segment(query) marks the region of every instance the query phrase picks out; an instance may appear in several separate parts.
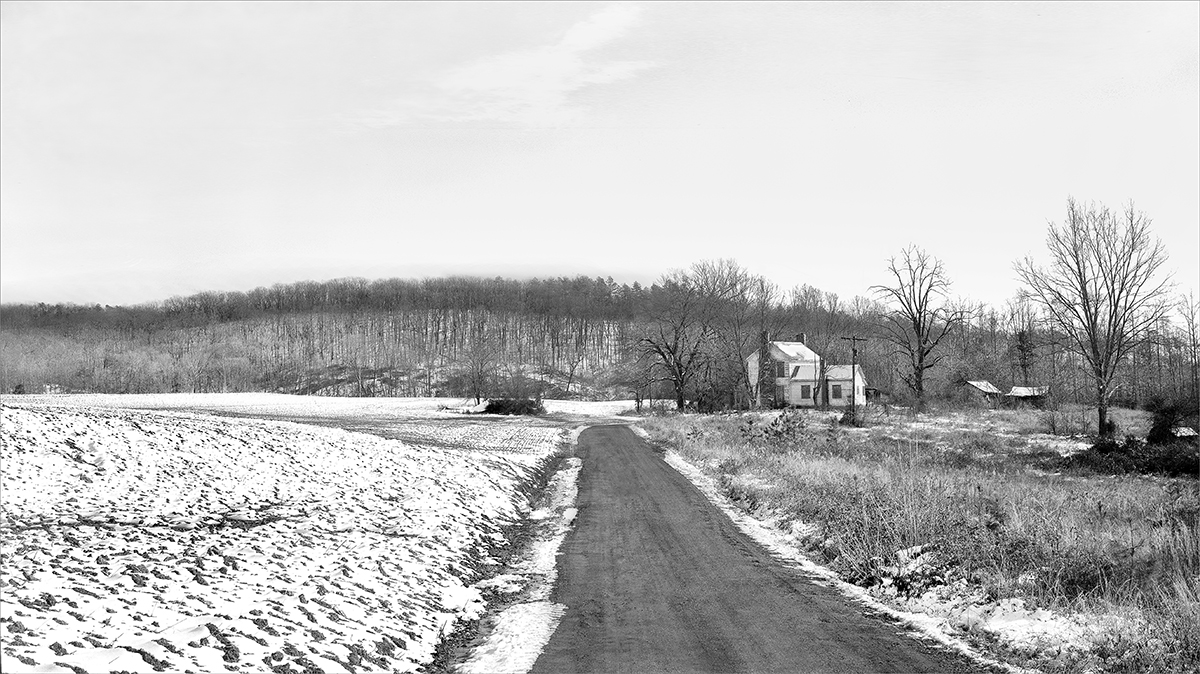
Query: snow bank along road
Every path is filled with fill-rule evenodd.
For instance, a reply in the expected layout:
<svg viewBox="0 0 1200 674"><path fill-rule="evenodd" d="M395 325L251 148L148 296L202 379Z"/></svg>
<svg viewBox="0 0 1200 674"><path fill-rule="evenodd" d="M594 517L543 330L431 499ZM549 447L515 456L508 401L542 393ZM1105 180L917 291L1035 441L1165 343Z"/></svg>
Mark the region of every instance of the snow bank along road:
<svg viewBox="0 0 1200 674"><path fill-rule="evenodd" d="M699 491L625 426L596 426L582 432L575 453L582 460L575 526L560 549L558 581L551 600L567 607L558 628L534 665L533 672L980 672L980 666L958 654L903 635L903 628L881 617L866 614L835 590L818 584L776 560L741 531Z"/></svg>
<svg viewBox="0 0 1200 674"><path fill-rule="evenodd" d="M226 671L328 672L413 671L430 661L441 636L459 620L476 617L483 607L477 563L487 563L488 546L502 539L502 527L520 520L529 509L521 486L564 437L562 428L488 423L475 427L429 424L422 444L300 424L111 408L66 397L38 402L6 400L0 411L0 554L4 563L0 583L0 670L5 672Z"/></svg>

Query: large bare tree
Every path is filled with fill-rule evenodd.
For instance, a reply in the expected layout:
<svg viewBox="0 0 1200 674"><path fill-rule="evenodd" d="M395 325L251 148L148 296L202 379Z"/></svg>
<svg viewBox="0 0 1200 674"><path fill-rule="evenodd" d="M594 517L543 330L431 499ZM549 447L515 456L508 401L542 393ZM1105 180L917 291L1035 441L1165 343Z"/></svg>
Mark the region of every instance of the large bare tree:
<svg viewBox="0 0 1200 674"><path fill-rule="evenodd" d="M916 245L903 249L900 255L889 260L889 272L893 278L891 285L876 285L871 288L891 309L883 318L883 338L893 346L894 353L906 362L898 373L913 394L919 411L926 403L925 375L943 359L943 354L933 354L940 342L963 321L963 312L947 304L950 281L941 262Z"/></svg>
<svg viewBox="0 0 1200 674"><path fill-rule="evenodd" d="M774 308L778 301L778 288L765 278L751 273L729 258L712 261L701 261L692 266L690 275L704 299L711 335L705 371L708 403L717 406L736 405L739 400L752 401L755 385L750 378L747 355L757 347L762 334L777 331L779 320Z"/></svg>
<svg viewBox="0 0 1200 674"><path fill-rule="evenodd" d="M1164 245L1150 234L1150 219L1130 205L1120 214L1101 206L1080 204L1068 198L1067 219L1060 225L1050 222L1046 243L1050 257L1049 265L1039 266L1029 256L1014 266L1028 294L1042 306L1049 321L1065 335L1065 348L1079 355L1086 364L1096 398L1099 432L1106 436L1114 430L1108 422L1108 399L1114 388L1115 375L1121 362L1143 339L1168 310L1165 299L1169 289L1169 279L1158 274L1168 257Z"/></svg>
<svg viewBox="0 0 1200 674"><path fill-rule="evenodd" d="M651 323L646 334L640 341L642 353L661 366L672 386L678 410L684 411L688 394L694 393L694 386L707 356L707 343L712 333L709 312L710 306L695 279L685 271L675 270L663 276L652 293L650 304Z"/></svg>

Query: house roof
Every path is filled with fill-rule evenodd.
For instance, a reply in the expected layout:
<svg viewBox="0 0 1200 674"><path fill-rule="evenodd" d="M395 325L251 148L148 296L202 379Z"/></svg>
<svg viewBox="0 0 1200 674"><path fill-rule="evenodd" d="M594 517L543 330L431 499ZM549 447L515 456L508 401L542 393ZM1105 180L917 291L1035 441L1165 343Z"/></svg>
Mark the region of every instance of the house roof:
<svg viewBox="0 0 1200 674"><path fill-rule="evenodd" d="M836 365L828 367L826 374L827 379L832 380L842 380L849 381L852 377L852 365ZM857 367L857 374L863 381L865 386L866 379L861 366Z"/></svg>
<svg viewBox="0 0 1200 674"><path fill-rule="evenodd" d="M773 341L769 344L774 347L784 354L788 360L793 361L797 360L810 361L819 360L819 356L809 348L802 342L789 342Z"/></svg>
<svg viewBox="0 0 1200 674"><path fill-rule="evenodd" d="M1001 394L1000 390L988 381L984 380L979 381L966 381L967 384L987 394Z"/></svg>
<svg viewBox="0 0 1200 674"><path fill-rule="evenodd" d="M1047 395L1050 388L1047 386L1033 387L1020 387L1014 386L1008 394L1005 395L1012 397L1037 397Z"/></svg>

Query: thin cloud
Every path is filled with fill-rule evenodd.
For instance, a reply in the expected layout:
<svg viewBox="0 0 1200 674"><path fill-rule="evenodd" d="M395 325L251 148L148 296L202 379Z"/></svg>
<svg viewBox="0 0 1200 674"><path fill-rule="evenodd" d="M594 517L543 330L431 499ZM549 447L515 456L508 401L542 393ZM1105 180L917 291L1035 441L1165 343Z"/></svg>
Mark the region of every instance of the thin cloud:
<svg viewBox="0 0 1200 674"><path fill-rule="evenodd" d="M585 108L571 100L573 94L587 87L625 80L658 65L649 61L603 60L593 52L625 35L639 21L641 9L632 5L619 4L609 6L569 28L557 44L499 54L451 70L436 78L426 92L403 101L390 110L365 113L358 116L357 122L371 126L391 126L423 121L476 122L494 122L536 125L559 125L573 121L586 112Z"/></svg>

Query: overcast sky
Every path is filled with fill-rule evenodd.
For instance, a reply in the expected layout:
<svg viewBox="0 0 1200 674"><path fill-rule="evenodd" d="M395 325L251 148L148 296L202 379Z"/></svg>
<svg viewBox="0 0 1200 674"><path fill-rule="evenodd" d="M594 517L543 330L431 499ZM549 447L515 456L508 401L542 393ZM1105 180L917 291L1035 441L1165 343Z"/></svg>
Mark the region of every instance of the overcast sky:
<svg viewBox="0 0 1200 674"><path fill-rule="evenodd" d="M851 298L886 280L886 259L913 242L944 261L958 295L999 305L1018 289L1012 263L1028 253L1043 259L1047 221L1062 221L1068 196L1119 208L1131 201L1152 219L1182 290L1200 286L1200 3L571 3L4 3L0 25L0 301L130 304L207 290L238 290L304 279L418 277L457 273L519 277L582 274L643 282L703 259L731 258L787 288L806 283Z"/></svg>

